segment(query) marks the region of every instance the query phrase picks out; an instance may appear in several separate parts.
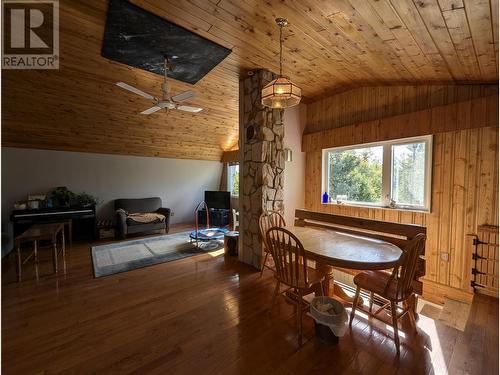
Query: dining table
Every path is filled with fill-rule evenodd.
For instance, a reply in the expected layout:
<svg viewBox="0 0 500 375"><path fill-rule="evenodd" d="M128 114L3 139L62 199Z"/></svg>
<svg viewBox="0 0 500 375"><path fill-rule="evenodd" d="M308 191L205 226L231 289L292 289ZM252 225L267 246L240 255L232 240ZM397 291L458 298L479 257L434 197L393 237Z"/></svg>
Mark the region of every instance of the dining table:
<svg viewBox="0 0 500 375"><path fill-rule="evenodd" d="M316 268L320 269L328 275L327 280L323 287L324 295L335 295L346 301L352 301L352 297L348 296L340 286L331 282L333 278L333 268L338 268L356 270L388 270L393 268L401 262L402 251L398 246L382 240L363 235L348 233L339 230L305 226L286 227L292 233L299 239L303 246L307 260L316 261ZM330 289L332 284L334 289Z"/></svg>

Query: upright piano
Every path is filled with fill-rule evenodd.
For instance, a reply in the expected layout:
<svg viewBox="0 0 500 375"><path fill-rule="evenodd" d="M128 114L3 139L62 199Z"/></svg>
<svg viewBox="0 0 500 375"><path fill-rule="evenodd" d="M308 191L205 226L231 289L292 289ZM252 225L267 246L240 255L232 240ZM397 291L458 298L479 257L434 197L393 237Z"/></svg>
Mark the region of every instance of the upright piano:
<svg viewBox="0 0 500 375"><path fill-rule="evenodd" d="M32 225L38 223L56 222L59 220L72 220L72 238L78 240L84 240L97 239L96 210L95 206L88 206L90 207L51 208L14 210L11 215L11 220L13 224L14 237L20 235Z"/></svg>

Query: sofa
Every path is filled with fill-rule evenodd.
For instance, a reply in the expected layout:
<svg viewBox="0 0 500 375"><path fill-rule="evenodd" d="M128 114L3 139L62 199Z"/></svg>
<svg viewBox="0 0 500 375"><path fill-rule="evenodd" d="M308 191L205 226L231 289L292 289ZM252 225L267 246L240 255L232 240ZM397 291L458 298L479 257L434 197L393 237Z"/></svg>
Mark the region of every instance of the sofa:
<svg viewBox="0 0 500 375"><path fill-rule="evenodd" d="M116 237L123 239L129 234L161 230L165 230L165 233L168 233L171 210L168 208L163 208L161 198L157 197L152 198L132 199L115 199L114 206L116 218Z"/></svg>

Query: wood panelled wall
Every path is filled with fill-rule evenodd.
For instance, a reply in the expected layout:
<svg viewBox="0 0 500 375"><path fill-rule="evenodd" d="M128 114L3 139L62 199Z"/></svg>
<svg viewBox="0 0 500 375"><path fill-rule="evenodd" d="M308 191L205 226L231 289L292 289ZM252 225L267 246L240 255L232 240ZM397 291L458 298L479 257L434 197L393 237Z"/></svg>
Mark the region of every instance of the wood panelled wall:
<svg viewBox="0 0 500 375"><path fill-rule="evenodd" d="M360 123L417 111L437 106L441 106L477 98L498 94L498 85L455 85L451 86L433 85L425 85L421 86L400 86L364 87L348 91L319 100L308 104L307 123L304 134L317 132L352 124Z"/></svg>
<svg viewBox="0 0 500 375"><path fill-rule="evenodd" d="M321 196L322 152L321 148L306 150L306 182L305 203L307 209L344 215L363 217L393 222L412 223L427 226L428 232L426 251L426 275L424 279L424 295L440 303L444 295L467 300L472 291L470 287L471 253L471 238L467 234L476 233L477 226L483 224L498 225L498 108L496 114L496 126L462 129L434 134L433 152L432 208L430 213L329 204L321 205ZM308 108L308 116L316 121L323 121L329 124L349 123L348 114L351 110L354 119L367 118L373 120L377 113L396 113L391 109L382 105L384 98L373 98L368 102L355 102L342 109L328 107L333 103L338 103L339 99L334 97L325 99L328 103L315 103ZM475 87L470 89L471 93L495 93L496 87ZM408 98L400 95L399 102L400 107L418 108L418 103L412 104ZM374 89L369 88L355 91L366 99ZM323 115L328 119L322 119L309 108L324 108ZM413 88L390 88L402 92L415 92ZM438 88L427 88L427 93L435 94ZM307 126L317 126L318 122L308 122ZM448 260L442 258L443 253L448 255ZM443 92L450 92L451 88L446 88ZM387 92L386 88L381 88L378 90ZM347 97L355 97L351 92ZM463 88L457 88L458 93ZM365 113L361 118L359 113ZM427 103L434 103L431 99Z"/></svg>
<svg viewBox="0 0 500 375"><path fill-rule="evenodd" d="M498 125L499 96L495 94L490 96L482 97L450 104L442 105L404 114L368 121L303 135L302 140L302 151L306 152L320 149L383 141L391 139L398 139L440 133L463 129L478 128Z"/></svg>

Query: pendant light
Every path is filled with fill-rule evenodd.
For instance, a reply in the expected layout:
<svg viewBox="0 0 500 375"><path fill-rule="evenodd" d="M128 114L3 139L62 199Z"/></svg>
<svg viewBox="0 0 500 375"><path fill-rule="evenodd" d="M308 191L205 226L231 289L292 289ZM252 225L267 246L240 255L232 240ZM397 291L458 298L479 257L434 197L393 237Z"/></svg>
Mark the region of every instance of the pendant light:
<svg viewBox="0 0 500 375"><path fill-rule="evenodd" d="M276 23L280 29L280 68L279 77L266 85L261 92L261 101L262 105L272 108L278 108L278 109L291 107L299 104L301 97L301 89L282 74L282 49L283 45L282 30L285 27L289 24L287 20L283 18L276 18Z"/></svg>

